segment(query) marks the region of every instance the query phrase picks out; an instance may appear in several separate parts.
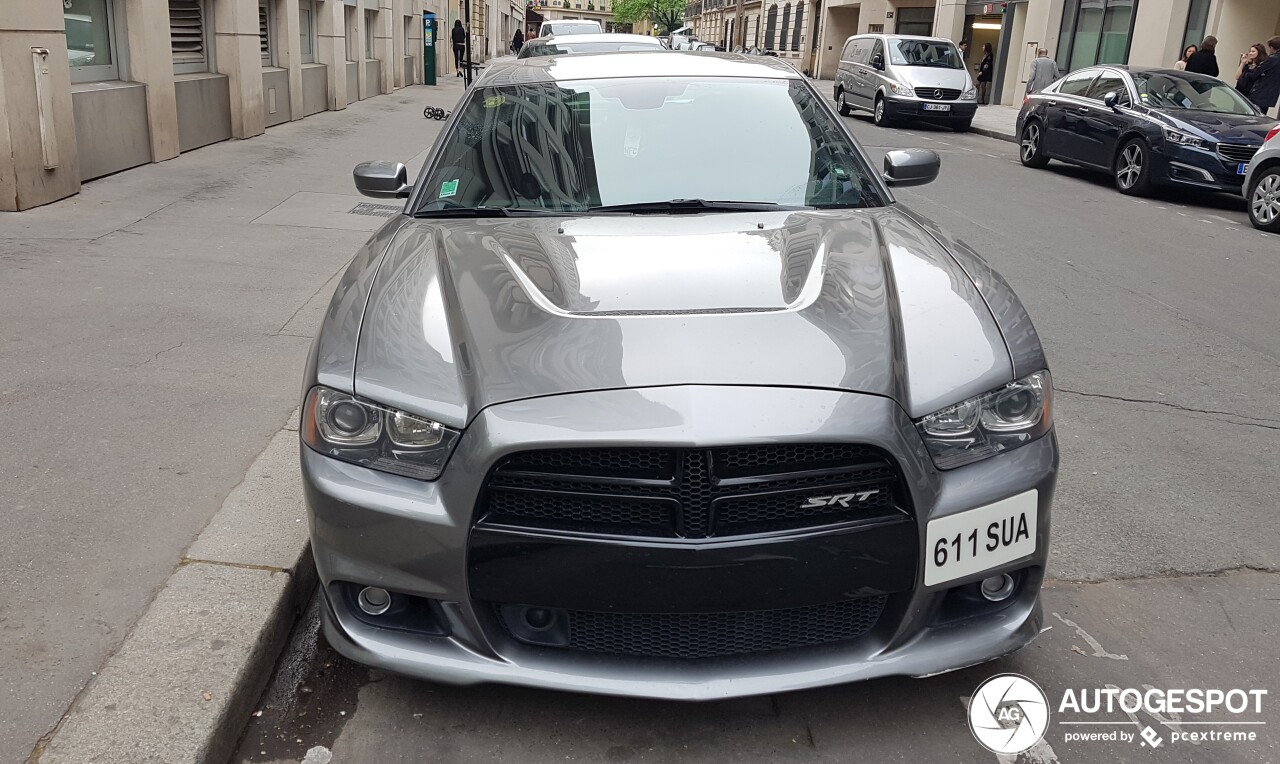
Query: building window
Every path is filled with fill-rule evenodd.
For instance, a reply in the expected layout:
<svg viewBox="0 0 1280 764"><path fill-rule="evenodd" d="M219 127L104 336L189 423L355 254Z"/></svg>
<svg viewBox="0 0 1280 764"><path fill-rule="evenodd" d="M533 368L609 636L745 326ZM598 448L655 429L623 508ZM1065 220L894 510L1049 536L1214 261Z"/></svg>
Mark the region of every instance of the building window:
<svg viewBox="0 0 1280 764"><path fill-rule="evenodd" d="M377 17L377 13L373 11L365 11L365 47L366 59L375 59L375 49L374 44L375 36L374 31Z"/></svg>
<svg viewBox="0 0 1280 764"><path fill-rule="evenodd" d="M345 6L344 12L345 56L347 62L358 62L360 59L358 21L359 10L353 6Z"/></svg>
<svg viewBox="0 0 1280 764"><path fill-rule="evenodd" d="M258 15L261 59L263 66L274 66L274 47L273 20L269 0L259 0Z"/></svg>
<svg viewBox="0 0 1280 764"><path fill-rule="evenodd" d="M898 8L897 13L895 30L897 34L925 36L932 36L933 30L934 9L930 7L918 7L914 8Z"/></svg>
<svg viewBox="0 0 1280 764"><path fill-rule="evenodd" d="M777 15L777 6L773 5L768 8L766 19L765 49L771 50L774 49Z"/></svg>
<svg viewBox="0 0 1280 764"><path fill-rule="evenodd" d="M1066 72L1097 64L1118 64L1127 63L1136 11L1137 0L1068 0L1064 6L1057 60Z"/></svg>
<svg viewBox="0 0 1280 764"><path fill-rule="evenodd" d="M1178 58L1181 58L1183 53L1189 45L1199 45L1203 40L1206 34L1210 0L1191 0L1189 8L1187 24L1182 46L1178 53Z"/></svg>
<svg viewBox="0 0 1280 764"><path fill-rule="evenodd" d="M67 41L68 59L71 70L71 81L76 82L119 79L115 50L115 34L110 0L71 0L64 3L64 25Z"/></svg>
<svg viewBox="0 0 1280 764"><path fill-rule="evenodd" d="M415 27L415 17L406 15L403 19L403 28L404 52L406 56L412 56L414 53L414 44L412 40L412 34Z"/></svg>
<svg viewBox="0 0 1280 764"><path fill-rule="evenodd" d="M209 71L208 50L205 23L205 10L203 0L168 0L169 9L171 48L175 74Z"/></svg>
<svg viewBox="0 0 1280 764"><path fill-rule="evenodd" d="M868 27L868 34L882 34L884 31L884 24L869 24Z"/></svg>
<svg viewBox="0 0 1280 764"><path fill-rule="evenodd" d="M316 17L314 3L309 0L301 0L299 7L299 26L300 44L299 48L300 62L304 64L315 63L315 27Z"/></svg>
<svg viewBox="0 0 1280 764"><path fill-rule="evenodd" d="M804 12L804 4L802 3L797 5L796 10L794 29L791 51L799 51L801 48L803 24Z"/></svg>
<svg viewBox="0 0 1280 764"><path fill-rule="evenodd" d="M780 40L778 50L786 50L788 46L788 32L790 23L791 11L791 6L788 4L783 7Z"/></svg>

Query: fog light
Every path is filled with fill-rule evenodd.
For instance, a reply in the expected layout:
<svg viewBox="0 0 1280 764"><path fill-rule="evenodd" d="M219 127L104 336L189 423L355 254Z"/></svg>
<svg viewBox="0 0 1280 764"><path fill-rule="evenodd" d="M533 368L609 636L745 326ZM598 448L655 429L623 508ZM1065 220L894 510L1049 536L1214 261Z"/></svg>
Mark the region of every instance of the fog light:
<svg viewBox="0 0 1280 764"><path fill-rule="evenodd" d="M1013 594L1015 586L1014 578L1009 573L987 578L981 582L981 592L984 598L993 602L1003 601Z"/></svg>
<svg viewBox="0 0 1280 764"><path fill-rule="evenodd" d="M385 589L374 587L365 587L359 593L357 600L358 605L363 612L370 615L377 616L387 612L391 604L391 596Z"/></svg>
<svg viewBox="0 0 1280 764"><path fill-rule="evenodd" d="M555 621L555 613L550 610L543 608L535 608L531 607L524 610L523 617L526 625L535 630L541 631L546 629L553 625Z"/></svg>

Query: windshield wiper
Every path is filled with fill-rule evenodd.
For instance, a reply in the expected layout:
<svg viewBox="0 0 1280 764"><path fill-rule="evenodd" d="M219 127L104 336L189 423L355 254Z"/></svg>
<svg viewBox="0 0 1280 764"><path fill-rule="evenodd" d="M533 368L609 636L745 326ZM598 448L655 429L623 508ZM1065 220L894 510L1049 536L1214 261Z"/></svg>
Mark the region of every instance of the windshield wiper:
<svg viewBox="0 0 1280 764"><path fill-rule="evenodd" d="M486 207L467 208L463 207L450 207L436 210L419 210L414 216L420 218L440 218L463 217L483 218L494 217L545 216L555 216L573 213L558 212L553 210L521 208Z"/></svg>
<svg viewBox="0 0 1280 764"><path fill-rule="evenodd" d="M809 207L785 205L771 202L763 202L689 199L673 199L673 200L597 206L588 208L587 213L609 213L614 212L623 213L702 212L706 211L729 212L780 211L810 209Z"/></svg>

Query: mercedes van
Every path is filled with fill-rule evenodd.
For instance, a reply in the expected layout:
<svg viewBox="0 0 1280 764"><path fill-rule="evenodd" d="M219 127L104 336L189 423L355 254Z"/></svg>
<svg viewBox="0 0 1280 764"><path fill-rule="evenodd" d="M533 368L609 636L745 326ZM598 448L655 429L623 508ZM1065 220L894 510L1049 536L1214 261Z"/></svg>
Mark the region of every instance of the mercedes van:
<svg viewBox="0 0 1280 764"><path fill-rule="evenodd" d="M900 35L866 34L848 38L842 50L835 79L834 98L842 115L848 116L855 110L871 111L876 125L885 126L901 120L920 120L947 125L957 132L968 131L977 107L976 88L955 45L948 39Z"/></svg>

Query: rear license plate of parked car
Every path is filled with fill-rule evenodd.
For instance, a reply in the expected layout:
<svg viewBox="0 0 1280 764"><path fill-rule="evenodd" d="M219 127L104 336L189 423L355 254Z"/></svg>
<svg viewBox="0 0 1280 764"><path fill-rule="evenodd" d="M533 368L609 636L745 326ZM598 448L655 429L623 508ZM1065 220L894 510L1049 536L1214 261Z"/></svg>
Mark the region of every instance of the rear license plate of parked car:
<svg viewBox="0 0 1280 764"><path fill-rule="evenodd" d="M950 105L946 104L934 104L926 103L923 108L927 111L940 111L945 112L950 111Z"/></svg>
<svg viewBox="0 0 1280 764"><path fill-rule="evenodd" d="M1237 175L1245 175L1247 171L1248 163L1239 163L1237 169Z"/></svg>
<svg viewBox="0 0 1280 764"><path fill-rule="evenodd" d="M925 550L925 585L929 586L953 580L995 567L1034 553L1037 547L1037 525L1038 493L1035 489L989 505L930 521L927 530L927 544Z"/></svg>

